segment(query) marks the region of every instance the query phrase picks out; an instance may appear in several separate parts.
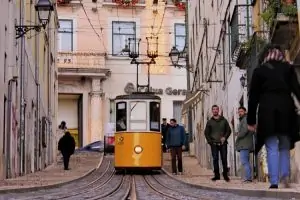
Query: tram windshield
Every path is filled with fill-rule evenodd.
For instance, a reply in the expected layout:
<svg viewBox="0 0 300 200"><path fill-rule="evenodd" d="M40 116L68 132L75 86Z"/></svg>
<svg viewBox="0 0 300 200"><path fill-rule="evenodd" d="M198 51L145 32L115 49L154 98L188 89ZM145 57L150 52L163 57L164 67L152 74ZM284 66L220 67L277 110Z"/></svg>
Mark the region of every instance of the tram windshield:
<svg viewBox="0 0 300 200"><path fill-rule="evenodd" d="M144 101L134 101L130 102L130 114L129 112L130 120L130 130L139 130L144 131L142 130L147 130L147 103Z"/></svg>
<svg viewBox="0 0 300 200"><path fill-rule="evenodd" d="M127 106L126 102L120 102L116 104L116 129L117 133L119 131L126 131L127 129L127 123L126 110Z"/></svg>

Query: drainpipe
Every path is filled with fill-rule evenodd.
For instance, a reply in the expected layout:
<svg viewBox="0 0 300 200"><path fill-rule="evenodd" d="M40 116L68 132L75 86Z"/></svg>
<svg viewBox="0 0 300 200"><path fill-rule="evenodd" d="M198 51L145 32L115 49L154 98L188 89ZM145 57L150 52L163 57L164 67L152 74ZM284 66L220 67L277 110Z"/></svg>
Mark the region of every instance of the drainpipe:
<svg viewBox="0 0 300 200"><path fill-rule="evenodd" d="M190 79L190 70L189 55L189 51L188 53L189 47L189 33L188 26L189 28L188 17L188 1L186 1L185 14L185 20L186 42L185 40L187 52L186 53L186 64L187 82L187 95L191 92ZM192 110L190 106L188 109L188 126L189 138L189 142L192 143L193 141L193 132L192 115Z"/></svg>
<svg viewBox="0 0 300 200"><path fill-rule="evenodd" d="M51 93L52 85L52 69L50 65L51 55L50 49L51 45L50 30L50 26L48 26L48 31L47 29L48 35L48 62L47 64L49 76L48 81L48 121L49 125L47 141L48 145L48 165L51 161L52 163L52 148L53 144L52 123L52 97ZM50 19L51 21L51 18Z"/></svg>
<svg viewBox="0 0 300 200"><path fill-rule="evenodd" d="M17 81L18 77L14 77L8 81L8 99L7 114L7 123L6 137L7 141L6 142L6 164L7 162L6 169L6 178L11 178L11 165L10 167L11 159L10 161L11 155L11 127L12 119L11 121L12 101L12 84L13 82L16 83L16 87L18 83Z"/></svg>
<svg viewBox="0 0 300 200"><path fill-rule="evenodd" d="M40 140L40 122L39 124L40 118L40 92L39 73L39 37L35 37L35 47L36 51L35 56L35 74L36 92L36 129L34 138L35 142L34 152L35 160L35 169L36 171L39 167L38 160L39 162ZM35 21L37 21L37 12L35 15Z"/></svg>
<svg viewBox="0 0 300 200"><path fill-rule="evenodd" d="M25 152L23 152L24 148L25 132L25 115L24 117L25 109L24 89L25 79L24 59L25 41L25 35L24 35L19 39L21 39L20 48L21 53L20 56L20 63L21 61L20 70L20 117L20 144L19 149L20 151L19 156L19 160L20 166L19 171L20 175L22 175L24 170L23 162L25 161ZM24 1L20 1L20 25L23 25L24 23L24 14L25 16L24 7Z"/></svg>

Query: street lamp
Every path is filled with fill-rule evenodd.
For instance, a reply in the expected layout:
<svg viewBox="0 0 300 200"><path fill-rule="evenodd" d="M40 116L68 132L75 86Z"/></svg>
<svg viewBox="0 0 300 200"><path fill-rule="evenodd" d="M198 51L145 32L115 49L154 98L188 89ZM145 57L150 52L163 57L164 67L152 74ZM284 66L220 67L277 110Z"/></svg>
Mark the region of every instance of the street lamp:
<svg viewBox="0 0 300 200"><path fill-rule="evenodd" d="M246 78L244 74L240 77L240 83L243 88L246 86Z"/></svg>
<svg viewBox="0 0 300 200"><path fill-rule="evenodd" d="M147 56L152 59L151 60L150 62L153 62L151 63L155 64L155 60L154 59L158 57L158 37L154 37L150 36L152 37L146 37L147 43Z"/></svg>
<svg viewBox="0 0 300 200"><path fill-rule="evenodd" d="M180 53L178 49L174 46L173 46L169 54L169 56L171 60L172 63L175 67L178 66L179 59Z"/></svg>
<svg viewBox="0 0 300 200"><path fill-rule="evenodd" d="M129 38L128 41L129 41L128 45L129 53L129 57L132 58L131 64L135 64L136 62L136 60L139 56L139 50L141 39L139 38Z"/></svg>
<svg viewBox="0 0 300 200"><path fill-rule="evenodd" d="M35 6L35 10L38 12L38 16L40 24L38 25L17 25L15 26L16 34L16 39L17 39L24 36L28 31L33 30L40 32L41 28L44 28L45 30L46 25L49 23L50 19L51 13L54 9L54 7L50 0L39 0L37 4Z"/></svg>
<svg viewBox="0 0 300 200"><path fill-rule="evenodd" d="M128 46L125 45L125 48L121 51L126 52L128 52L129 57L132 58L130 65L131 64L136 64L136 88L138 92L140 87L141 88L145 88L149 89L147 91L151 90L150 89L150 65L152 64L156 64L155 58L159 57L158 56L158 37L154 37L150 36L152 37L146 37L147 43L147 57L151 59L150 61L137 61L138 56L139 58L140 52L139 54L140 49L140 45L141 39L139 38L128 38ZM147 85L139 85L139 77L138 79L139 71L139 64L143 64L147 65L148 69L147 71L148 81Z"/></svg>

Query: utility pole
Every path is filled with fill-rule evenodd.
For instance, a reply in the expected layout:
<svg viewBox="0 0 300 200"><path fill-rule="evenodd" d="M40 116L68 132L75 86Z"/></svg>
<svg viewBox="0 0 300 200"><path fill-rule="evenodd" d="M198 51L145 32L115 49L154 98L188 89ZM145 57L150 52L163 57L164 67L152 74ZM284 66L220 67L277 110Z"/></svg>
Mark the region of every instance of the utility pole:
<svg viewBox="0 0 300 200"><path fill-rule="evenodd" d="M189 29L188 16L188 1L186 1L185 12L185 30L186 36L185 40L186 50L186 65L187 83L187 98L190 93L191 93L190 78L190 71L189 54L189 37L189 32L188 27ZM189 142L192 143L193 141L193 132L192 115L192 111L191 107L188 107L188 126L189 138Z"/></svg>

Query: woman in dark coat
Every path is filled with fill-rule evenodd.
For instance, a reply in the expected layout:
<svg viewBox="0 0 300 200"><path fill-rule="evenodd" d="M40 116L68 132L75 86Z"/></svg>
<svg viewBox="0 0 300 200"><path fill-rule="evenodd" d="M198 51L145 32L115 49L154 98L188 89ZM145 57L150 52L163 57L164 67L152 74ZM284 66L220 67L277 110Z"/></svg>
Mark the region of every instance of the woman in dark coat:
<svg viewBox="0 0 300 200"><path fill-rule="evenodd" d="M267 154L268 169L271 187L269 188L278 188L278 186L280 179L285 182L287 187L290 171L290 155L289 150L293 149L296 141L299 141L299 132L298 123L295 105L291 95L293 93L300 101L300 89L294 67L284 60L284 55L279 47L269 45L263 52L259 61L260 67L256 68L253 74L249 92L248 113L247 119L249 131L257 131L257 146L256 151L258 152L264 144L266 146ZM259 105L258 114L257 113L258 104ZM258 125L256 129L256 121Z"/></svg>

